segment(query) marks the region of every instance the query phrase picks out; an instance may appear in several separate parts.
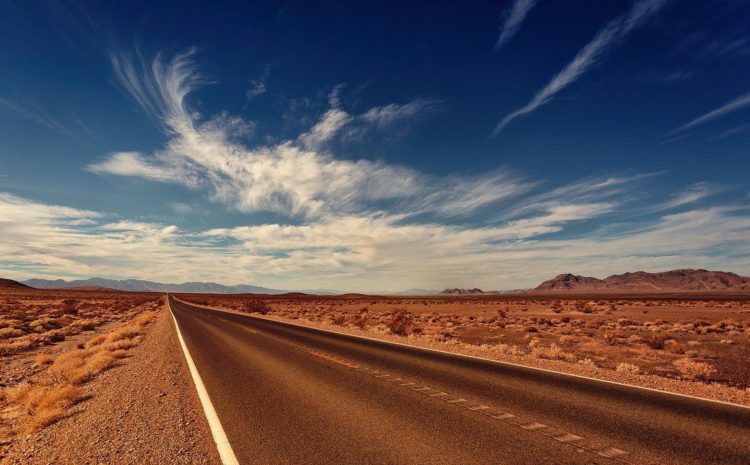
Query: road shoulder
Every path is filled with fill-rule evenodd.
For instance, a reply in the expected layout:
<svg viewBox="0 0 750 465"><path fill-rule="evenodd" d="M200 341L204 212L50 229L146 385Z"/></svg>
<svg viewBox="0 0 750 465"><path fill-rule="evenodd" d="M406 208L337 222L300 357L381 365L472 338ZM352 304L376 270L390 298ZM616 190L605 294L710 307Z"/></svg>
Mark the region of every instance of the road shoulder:
<svg viewBox="0 0 750 465"><path fill-rule="evenodd" d="M181 351L169 312L162 310L141 342L123 364L103 373L85 387L91 397L76 406L72 415L35 434L16 441L2 460L1 464L51 464L113 463L124 464L162 463L179 464L220 464L219 458Z"/></svg>

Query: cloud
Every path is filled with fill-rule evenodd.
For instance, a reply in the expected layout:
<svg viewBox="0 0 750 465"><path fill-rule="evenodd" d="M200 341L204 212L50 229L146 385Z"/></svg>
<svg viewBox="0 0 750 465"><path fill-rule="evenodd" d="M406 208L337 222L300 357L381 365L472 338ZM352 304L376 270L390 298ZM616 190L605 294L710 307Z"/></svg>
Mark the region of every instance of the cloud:
<svg viewBox="0 0 750 465"><path fill-rule="evenodd" d="M510 40L518 31L522 23L529 12L538 2L540 0L514 0L513 4L509 10L505 13L506 17L500 29L500 35L493 49L497 50Z"/></svg>
<svg viewBox="0 0 750 465"><path fill-rule="evenodd" d="M331 140L345 125L352 121L352 117L347 113L336 108L332 108L325 113L319 122L314 125L310 130L299 137L302 145L310 149L319 149L327 142Z"/></svg>
<svg viewBox="0 0 750 465"><path fill-rule="evenodd" d="M712 138L715 140L722 139L739 134L750 131L750 123L746 123L723 131Z"/></svg>
<svg viewBox="0 0 750 465"><path fill-rule="evenodd" d="M506 115L496 126L490 136L496 137L508 124L519 117L530 113L551 100L553 96L577 80L593 66L599 63L607 52L617 45L631 32L658 11L665 4L667 0L640 0L632 5L628 12L612 20L599 30L592 40L578 52L574 59L555 75L549 83L535 94L531 101L524 106Z"/></svg>
<svg viewBox="0 0 750 465"><path fill-rule="evenodd" d="M685 81L691 79L696 73L692 71L682 70L677 70L668 72L660 71L656 71L639 76L636 80L646 83L651 83L668 84Z"/></svg>
<svg viewBox="0 0 750 465"><path fill-rule="evenodd" d="M249 81L249 87L246 91L246 96L249 101L267 92L267 87L266 83L270 75L271 66L270 62L262 67L260 75L255 79Z"/></svg>
<svg viewBox="0 0 750 465"><path fill-rule="evenodd" d="M366 160L339 160L325 150L327 144L347 126L356 124L383 127L410 119L433 110L437 103L430 99L418 99L403 105L388 105L372 109L361 115L351 115L338 106L340 87L335 88L329 99L332 105L310 129L294 139L273 144L249 147L239 142L238 133L246 129L242 119L225 115L206 119L186 106L186 99L202 80L188 51L166 61L158 54L151 65L127 56L113 56L112 61L119 84L153 117L163 125L168 140L163 148L152 153L118 152L88 166L87 170L100 174L141 177L154 181L182 184L192 189L206 191L211 200L246 213L268 211L290 217L307 218L377 211L383 202L399 203L401 207L435 211L441 209L440 204L429 207L421 205L423 198L440 198L447 204L453 199L432 195L441 190L429 177L408 168ZM466 179L470 184L478 180Z"/></svg>
<svg viewBox="0 0 750 465"><path fill-rule="evenodd" d="M719 192L719 189L706 182L697 182L690 186L685 190L672 195L669 200L654 207L655 211L672 209L694 203L704 199Z"/></svg>
<svg viewBox="0 0 750 465"><path fill-rule="evenodd" d="M152 165L145 161L143 154L136 152L117 152L109 156L102 161L88 165L86 169L94 173L101 174L105 173L123 176L136 176L157 181L172 181L175 173L171 170Z"/></svg>
<svg viewBox="0 0 750 465"><path fill-rule="evenodd" d="M21 279L39 275L69 277L100 276L118 278L133 277L160 281L217 280L228 284L253 283L280 288L308 288L323 285L342 289L369 291L430 285L436 287L460 284L499 289L531 286L566 270L596 275L639 269L657 270L700 266L745 272L750 269L750 213L746 207L710 207L662 216L646 223L633 223L624 215L625 227L613 232L606 223L592 230L562 237L550 235L587 218L612 214L616 205L606 202L552 205L537 213L493 226L452 225L432 223L407 223L392 215L344 215L302 224L267 224L203 230L186 230L170 224L115 218L108 214L63 206L45 204L0 192L0 256L13 258L13 265L0 261L4 276Z"/></svg>
<svg viewBox="0 0 750 465"><path fill-rule="evenodd" d="M192 59L196 52L196 49L189 49L184 52L176 54L170 61L163 61L160 53L148 64L138 52L134 55L110 53L110 61L118 83L150 116L166 124L168 128L174 131L185 121L191 119L186 110L184 99L191 92L207 81L197 70Z"/></svg>
<svg viewBox="0 0 750 465"><path fill-rule="evenodd" d="M405 121L410 121L417 117L427 115L438 110L440 105L439 101L432 99L418 98L403 105L395 104L390 104L382 106L374 107L359 116L359 120L367 124L373 125L380 129L384 129L395 124L401 123Z"/></svg>
<svg viewBox="0 0 750 465"><path fill-rule="evenodd" d="M738 97L727 103L686 123L670 132L668 135L673 135L693 128L721 117L750 105L750 93Z"/></svg>
<svg viewBox="0 0 750 465"><path fill-rule="evenodd" d="M30 103L24 105L14 102L0 96L0 107L4 108L26 119L36 123L63 135L70 136L76 135L64 124L56 118L50 115L35 105Z"/></svg>

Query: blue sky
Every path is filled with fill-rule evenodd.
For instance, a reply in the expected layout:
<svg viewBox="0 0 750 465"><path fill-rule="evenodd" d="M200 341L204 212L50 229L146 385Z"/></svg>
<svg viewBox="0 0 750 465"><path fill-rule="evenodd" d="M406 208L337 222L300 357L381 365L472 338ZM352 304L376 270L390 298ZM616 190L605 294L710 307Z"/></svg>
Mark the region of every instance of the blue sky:
<svg viewBox="0 0 750 465"><path fill-rule="evenodd" d="M250 283L279 288L333 288L366 291L475 286L491 289L526 288L563 271L600 276L626 271L700 267L750 273L750 3L735 0L695 1L661 0L560 2L548 0L513 0L477 4L398 2L364 6L350 2L251 2L216 4L201 2L29 2L2 0L0 10L0 274L8 278L97 276L167 281L210 280L229 284Z"/></svg>

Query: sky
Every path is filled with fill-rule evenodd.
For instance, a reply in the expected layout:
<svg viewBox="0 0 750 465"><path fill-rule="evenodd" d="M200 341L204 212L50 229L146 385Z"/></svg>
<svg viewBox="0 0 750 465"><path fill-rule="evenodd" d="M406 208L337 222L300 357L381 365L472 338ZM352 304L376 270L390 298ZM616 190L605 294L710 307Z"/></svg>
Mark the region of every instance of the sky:
<svg viewBox="0 0 750 465"><path fill-rule="evenodd" d="M602 277L627 271L708 268L750 275L750 2L735 0L689 0L430 2L121 2L0 0L0 276L7 278L133 278L167 282L204 281L294 289L326 288L367 292L474 287L497 290L526 288L564 272Z"/></svg>

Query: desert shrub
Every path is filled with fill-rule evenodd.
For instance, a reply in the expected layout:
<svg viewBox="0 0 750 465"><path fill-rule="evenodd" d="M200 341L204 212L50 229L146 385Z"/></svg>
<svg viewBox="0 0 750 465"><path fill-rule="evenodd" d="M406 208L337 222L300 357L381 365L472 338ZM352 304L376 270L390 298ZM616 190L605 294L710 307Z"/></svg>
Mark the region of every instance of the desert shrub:
<svg viewBox="0 0 750 465"><path fill-rule="evenodd" d="M259 300L254 300L248 302L244 304L243 311L250 313L260 313L261 315L265 315L269 313L270 309L263 301Z"/></svg>
<svg viewBox="0 0 750 465"><path fill-rule="evenodd" d="M682 377L690 379L706 379L716 371L709 365L709 364L692 360L689 358L684 358L673 361L673 364Z"/></svg>
<svg viewBox="0 0 750 465"><path fill-rule="evenodd" d="M533 347L532 346L531 355L538 358L554 360L563 360L571 362L575 362L576 360L575 356L562 350L557 344L553 343L548 346L537 345Z"/></svg>
<svg viewBox="0 0 750 465"><path fill-rule="evenodd" d="M333 316L332 321L333 325L344 326L347 321L346 315L342 314L337 314Z"/></svg>
<svg viewBox="0 0 750 465"><path fill-rule="evenodd" d="M524 351L516 345L500 344L492 345L488 344L484 344L480 346L480 348L492 354L501 355L509 355L516 356L523 355Z"/></svg>
<svg viewBox="0 0 750 465"><path fill-rule="evenodd" d="M386 327L394 334L402 336L406 336L413 333L415 327L414 318L412 314L403 309L395 311L390 320L386 322Z"/></svg>
<svg viewBox="0 0 750 465"><path fill-rule="evenodd" d="M646 344L651 348L656 350L660 350L664 349L665 345L666 338L663 336L652 336L652 337L645 340Z"/></svg>
<svg viewBox="0 0 750 465"><path fill-rule="evenodd" d="M594 367L596 366L594 362L594 361L589 358L586 358L579 360L578 363L585 366L589 366Z"/></svg>
<svg viewBox="0 0 750 465"><path fill-rule="evenodd" d="M636 365L631 364L622 362L624 363L617 364L619 365L616 367L616 371L621 372L633 374L638 374L640 373L640 369L641 368Z"/></svg>
<svg viewBox="0 0 750 465"><path fill-rule="evenodd" d="M560 337L559 342L562 344L574 344L578 342L577 338L574 336L569 335L565 335Z"/></svg>
<svg viewBox="0 0 750 465"><path fill-rule="evenodd" d="M8 339L21 336L25 334L23 330L16 328L6 327L8 328L0 328L0 339Z"/></svg>

